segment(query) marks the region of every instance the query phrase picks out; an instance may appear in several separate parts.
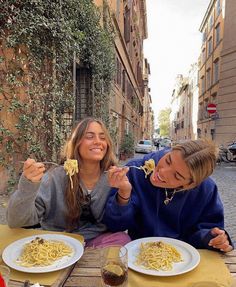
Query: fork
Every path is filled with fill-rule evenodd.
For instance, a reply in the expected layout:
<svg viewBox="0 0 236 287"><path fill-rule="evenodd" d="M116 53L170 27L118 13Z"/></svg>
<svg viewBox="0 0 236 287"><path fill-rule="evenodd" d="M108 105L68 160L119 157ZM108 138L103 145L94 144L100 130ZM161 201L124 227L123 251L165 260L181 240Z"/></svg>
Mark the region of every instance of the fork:
<svg viewBox="0 0 236 287"><path fill-rule="evenodd" d="M45 164L49 164L57 166L58 166L60 165L54 162L46 161L42 161L41 163ZM26 161L17 161L20 163L24 163Z"/></svg>
<svg viewBox="0 0 236 287"><path fill-rule="evenodd" d="M141 167L133 166L117 166L123 168L123 167L134 168L141 170L143 169ZM109 171L107 170L105 171L103 172L106 173Z"/></svg>
<svg viewBox="0 0 236 287"><path fill-rule="evenodd" d="M135 168L141 170L143 169L140 167L134 166L130 165L132 166L126 166L130 168Z"/></svg>

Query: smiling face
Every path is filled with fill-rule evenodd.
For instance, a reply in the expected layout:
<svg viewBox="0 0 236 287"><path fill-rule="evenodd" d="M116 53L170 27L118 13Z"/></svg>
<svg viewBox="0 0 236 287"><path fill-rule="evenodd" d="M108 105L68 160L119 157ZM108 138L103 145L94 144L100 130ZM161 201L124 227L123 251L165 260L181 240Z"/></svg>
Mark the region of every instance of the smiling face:
<svg viewBox="0 0 236 287"><path fill-rule="evenodd" d="M86 131L79 144L79 153L81 157L82 160L93 161L101 161L104 157L107 151L108 146L105 134L100 124L96 122L91 122L88 126L87 130Z"/></svg>
<svg viewBox="0 0 236 287"><path fill-rule="evenodd" d="M152 174L150 178L151 183L155 186L157 187L168 188L185 188L191 184L192 180L190 172L188 167L184 160L183 160L181 152L177 150L173 150L161 158Z"/></svg>

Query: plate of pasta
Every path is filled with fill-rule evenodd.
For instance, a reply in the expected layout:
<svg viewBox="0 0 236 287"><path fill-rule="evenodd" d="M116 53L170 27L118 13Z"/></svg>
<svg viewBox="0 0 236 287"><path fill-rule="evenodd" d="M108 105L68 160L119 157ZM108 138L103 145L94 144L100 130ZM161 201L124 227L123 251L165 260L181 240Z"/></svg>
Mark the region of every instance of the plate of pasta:
<svg viewBox="0 0 236 287"><path fill-rule="evenodd" d="M170 238L164 237L150 237L146 238L142 238L132 241L125 245L128 250L128 264L129 268L138 272L149 275L160 276L172 276L182 274L188 272L192 270L199 264L200 260L200 255L198 251L192 246L182 241Z"/></svg>
<svg viewBox="0 0 236 287"><path fill-rule="evenodd" d="M50 272L63 269L73 264L78 261L83 254L84 250L82 243L78 240L69 236L64 235L60 234L41 234L23 238L12 243L5 248L2 254L2 258L5 263L10 267L16 270L24 272L33 273L41 273Z"/></svg>

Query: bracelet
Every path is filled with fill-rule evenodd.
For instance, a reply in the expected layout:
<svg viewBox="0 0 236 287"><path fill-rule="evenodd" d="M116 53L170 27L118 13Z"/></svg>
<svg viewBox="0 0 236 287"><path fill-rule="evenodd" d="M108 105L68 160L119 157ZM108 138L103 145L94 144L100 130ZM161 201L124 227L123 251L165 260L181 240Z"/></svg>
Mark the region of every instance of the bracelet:
<svg viewBox="0 0 236 287"><path fill-rule="evenodd" d="M131 197L126 198L122 197L117 191L118 198L119 197L124 200L129 200L130 198Z"/></svg>

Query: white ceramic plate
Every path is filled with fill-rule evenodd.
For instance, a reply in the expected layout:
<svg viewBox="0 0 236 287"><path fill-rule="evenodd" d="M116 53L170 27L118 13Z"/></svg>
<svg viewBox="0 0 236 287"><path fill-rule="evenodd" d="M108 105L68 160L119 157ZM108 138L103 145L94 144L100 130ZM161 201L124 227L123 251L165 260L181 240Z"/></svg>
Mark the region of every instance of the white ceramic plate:
<svg viewBox="0 0 236 287"><path fill-rule="evenodd" d="M199 264L200 260L200 254L195 248L188 244L182 241L174 239L163 237L149 237L147 238L143 238L132 241L125 245L128 250L128 267L138 272L149 275L160 276L172 276L182 274L188 272L192 270ZM151 269L146 269L141 266L135 265L136 257L139 252L140 244L148 242L154 242L157 241L162 241L170 244L174 246L180 253L182 257L183 261L177 263L173 263L173 267L172 270L166 271L159 270L159 271Z"/></svg>
<svg viewBox="0 0 236 287"><path fill-rule="evenodd" d="M16 270L24 272L33 273L41 273L50 272L58 270L63 269L73 264L78 261L83 254L84 248L81 242L71 237L65 235L55 234L40 234L32 236L23 238L12 243L5 248L2 254L2 258L5 263L10 267ZM56 261L51 265L40 267L24 267L17 264L16 261L20 254L24 245L37 237L39 237L48 240L55 240L62 241L73 249L73 256L66 256Z"/></svg>

